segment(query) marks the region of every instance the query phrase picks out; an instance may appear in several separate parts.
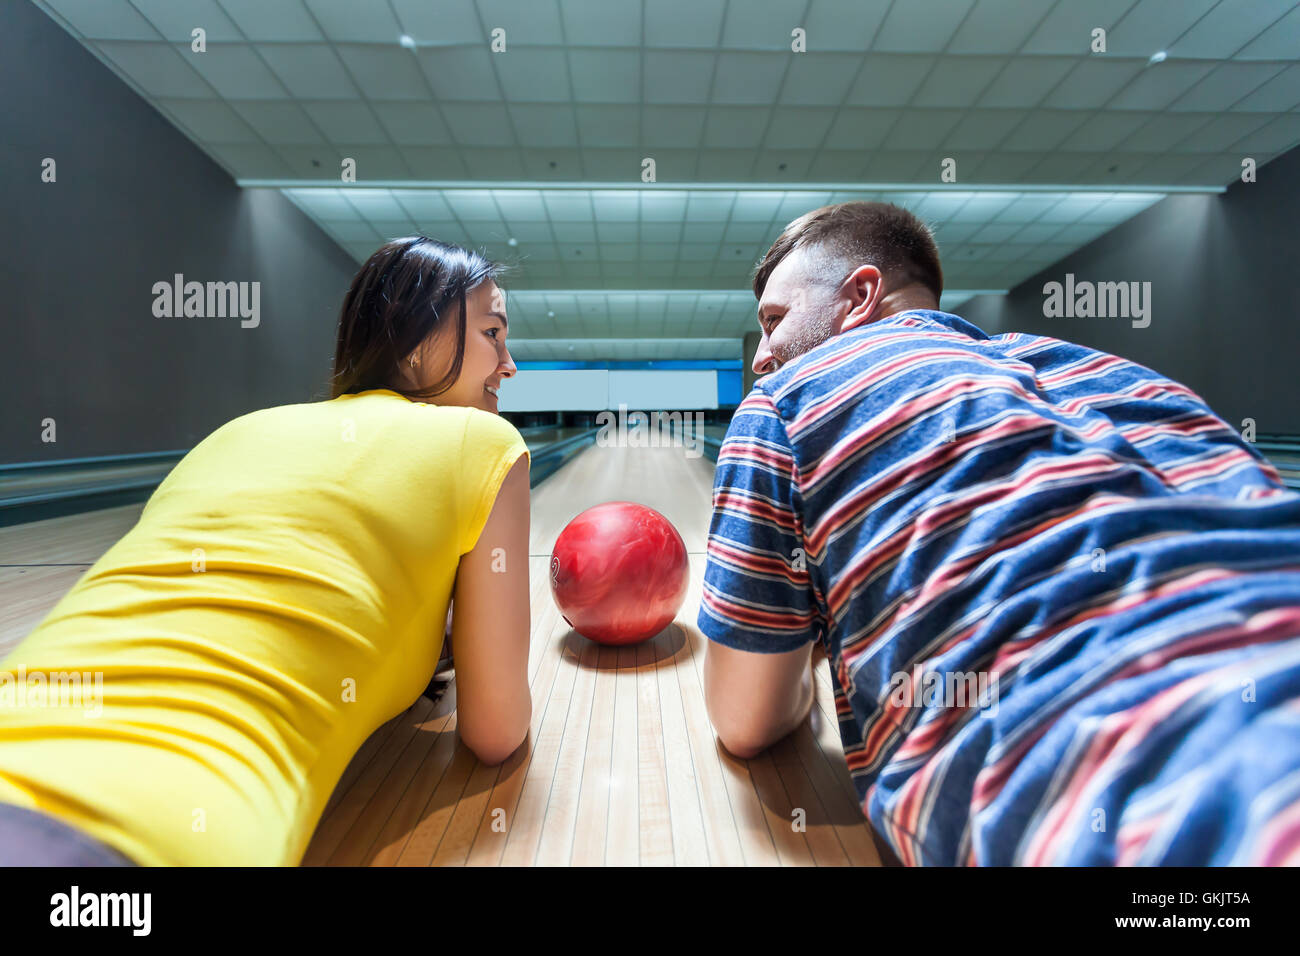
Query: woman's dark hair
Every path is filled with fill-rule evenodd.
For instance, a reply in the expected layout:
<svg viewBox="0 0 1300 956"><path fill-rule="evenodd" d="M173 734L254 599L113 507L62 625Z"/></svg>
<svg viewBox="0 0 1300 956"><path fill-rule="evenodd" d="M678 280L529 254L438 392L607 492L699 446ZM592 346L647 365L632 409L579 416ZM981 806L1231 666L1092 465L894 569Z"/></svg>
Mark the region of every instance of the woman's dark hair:
<svg viewBox="0 0 1300 956"><path fill-rule="evenodd" d="M506 268L473 251L422 236L394 239L378 249L357 272L341 307L330 397L377 388L389 388L415 401L433 398L450 388L459 376L463 363L467 331L466 295L487 279L497 280ZM456 322L457 336L452 366L442 379L425 389L417 390L402 385L400 364L434 330L446 322ZM451 311L452 304L457 305L455 318Z"/></svg>

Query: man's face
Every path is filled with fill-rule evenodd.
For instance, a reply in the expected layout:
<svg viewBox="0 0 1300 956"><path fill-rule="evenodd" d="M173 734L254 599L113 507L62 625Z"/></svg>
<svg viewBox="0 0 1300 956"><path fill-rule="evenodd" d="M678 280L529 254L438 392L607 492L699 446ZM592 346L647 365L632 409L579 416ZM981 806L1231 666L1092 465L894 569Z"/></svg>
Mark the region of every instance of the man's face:
<svg viewBox="0 0 1300 956"><path fill-rule="evenodd" d="M757 376L767 374L826 341L839 329L852 304L850 300L837 297L838 283L812 273L806 247L796 250L785 257L770 274L758 307L758 316L762 334L752 367Z"/></svg>

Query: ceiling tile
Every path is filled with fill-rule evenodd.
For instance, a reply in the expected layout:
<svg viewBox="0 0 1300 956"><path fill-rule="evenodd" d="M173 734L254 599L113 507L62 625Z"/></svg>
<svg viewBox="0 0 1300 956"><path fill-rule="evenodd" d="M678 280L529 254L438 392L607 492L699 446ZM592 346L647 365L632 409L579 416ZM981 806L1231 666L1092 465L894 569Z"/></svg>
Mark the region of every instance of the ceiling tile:
<svg viewBox="0 0 1300 956"><path fill-rule="evenodd" d="M196 138L214 143L251 143L259 141L256 132L235 113L225 102L218 100L176 100L160 98L154 102L184 127Z"/></svg>
<svg viewBox="0 0 1300 956"><path fill-rule="evenodd" d="M904 112L889 134L891 148L906 150L923 150L934 149L946 144L946 136L965 115L961 110L910 110Z"/></svg>
<svg viewBox="0 0 1300 956"><path fill-rule="evenodd" d="M1287 14L1270 26L1236 55L1236 59L1260 59L1295 60L1300 36L1300 6L1296 6Z"/></svg>
<svg viewBox="0 0 1300 956"><path fill-rule="evenodd" d="M436 96L441 100L482 101L500 101L500 91L486 46L434 49L419 49L417 60Z"/></svg>
<svg viewBox="0 0 1300 956"><path fill-rule="evenodd" d="M1221 0L1218 4L1176 41L1169 49L1171 57L1220 59L1230 57L1254 40L1276 21L1288 14L1294 8L1294 0Z"/></svg>
<svg viewBox="0 0 1300 956"><path fill-rule="evenodd" d="M520 150L515 148L465 146L459 151L470 177L476 179L490 180L494 179L515 181L525 178L524 165ZM566 178L582 178L579 170L576 175L572 174ZM528 151L525 155L534 155L534 151ZM539 150L535 155L542 156Z"/></svg>
<svg viewBox="0 0 1300 956"><path fill-rule="evenodd" d="M1206 116L1193 114L1162 114L1147 116L1146 122L1122 144L1123 151L1140 153L1149 152L1170 152L1178 142L1191 135L1206 122Z"/></svg>
<svg viewBox="0 0 1300 956"><path fill-rule="evenodd" d="M1250 133L1231 146L1234 151L1271 152L1282 152L1294 148L1300 140L1300 114L1285 114L1279 116L1264 126Z"/></svg>
<svg viewBox="0 0 1300 956"><path fill-rule="evenodd" d="M830 105L838 106L844 99L864 60L862 54L818 53L814 55L794 55L789 58L789 67L780 90L779 102L783 104Z"/></svg>
<svg viewBox="0 0 1300 956"><path fill-rule="evenodd" d="M212 87L167 43L122 43L111 41L96 44L99 51L148 95L158 97L187 97L204 98L213 96Z"/></svg>
<svg viewBox="0 0 1300 956"><path fill-rule="evenodd" d="M342 155L355 161L357 180L361 183L377 180L396 180L410 178L414 173L404 162L401 153L389 146L372 144L367 142L354 143L345 141L335 144L336 151ZM337 163L333 168L339 170Z"/></svg>
<svg viewBox="0 0 1300 956"><path fill-rule="evenodd" d="M287 2L271 4L263 0L220 0L223 10L235 23L247 39L256 42L308 42L321 41L323 37L313 18L302 4L293 0Z"/></svg>
<svg viewBox="0 0 1300 956"><path fill-rule="evenodd" d="M483 44L488 39L481 27L473 0L439 0L436 4L423 0L391 0L400 27L415 40L419 48L465 44ZM264 4L266 0L253 0Z"/></svg>
<svg viewBox="0 0 1300 956"><path fill-rule="evenodd" d="M272 144L323 144L325 141L306 113L296 101L286 100L256 100L252 101L231 101L230 105L263 139Z"/></svg>
<svg viewBox="0 0 1300 956"><path fill-rule="evenodd" d="M1145 68L1144 64L1128 60L1110 59L1098 56L1082 59L1065 79L1048 94L1043 101L1044 106L1060 109L1097 109L1106 105Z"/></svg>
<svg viewBox="0 0 1300 956"><path fill-rule="evenodd" d="M282 178L294 178L298 172L272 149L260 144L213 144L208 148L227 169L247 178L275 179Z"/></svg>
<svg viewBox="0 0 1300 956"><path fill-rule="evenodd" d="M1286 68L1277 76L1233 106L1234 111L1265 112L1280 112L1300 108L1300 65L1293 65Z"/></svg>
<svg viewBox="0 0 1300 956"><path fill-rule="evenodd" d="M1086 115L1078 111L1046 110L1033 110L1023 123L1011 132L1000 148L1005 150L1022 151L1032 150L1047 151L1057 148L1061 142L1084 122Z"/></svg>
<svg viewBox="0 0 1300 956"><path fill-rule="evenodd" d="M679 106L647 106L641 112L641 139L650 149L661 148L699 148L702 142L705 122L709 112L706 108Z"/></svg>
<svg viewBox="0 0 1300 956"><path fill-rule="evenodd" d="M487 33L498 27L506 30L507 53L498 55L507 55L513 49L529 45L561 45L563 41L563 31L558 10L560 4L534 3L520 3L516 0L477 0L481 20Z"/></svg>
<svg viewBox="0 0 1300 956"><path fill-rule="evenodd" d="M720 38L725 0L692 0L685 4L648 3L644 5L645 47L662 47L681 48L685 47L714 48Z"/></svg>
<svg viewBox="0 0 1300 956"><path fill-rule="evenodd" d="M189 62L221 96L227 99L284 99L289 93L250 45L216 45L209 47L206 53L191 55Z"/></svg>
<svg viewBox="0 0 1300 956"><path fill-rule="evenodd" d="M200 27L204 30L209 53L213 48L213 43L240 41L244 39L240 32L214 0L188 0L183 5L171 0L131 0L130 5L116 4L100 4L114 9L120 17L133 6L150 21L161 35L170 41L190 45L193 40L193 30Z"/></svg>
<svg viewBox="0 0 1300 956"><path fill-rule="evenodd" d="M443 116L455 141L461 145L475 147L491 146L495 147L514 146L515 142L510 125L510 116L504 106L491 104L446 103L442 107Z"/></svg>
<svg viewBox="0 0 1300 956"><path fill-rule="evenodd" d="M809 51L848 51L860 53L868 50L893 0L812 0L806 20Z"/></svg>
<svg viewBox="0 0 1300 956"><path fill-rule="evenodd" d="M464 223L478 221L499 222L502 214L493 191L487 189L475 190L444 190L443 196L457 218Z"/></svg>
<svg viewBox="0 0 1300 956"><path fill-rule="evenodd" d="M387 0L304 0L311 14L327 37L335 43L390 43L395 45L402 31L393 16Z"/></svg>
<svg viewBox="0 0 1300 956"><path fill-rule="evenodd" d="M1157 51L1168 50L1171 44L1218 2L1218 0L1181 0L1171 3L1166 0L1140 0L1107 30L1106 56L1138 57L1145 60Z"/></svg>
<svg viewBox="0 0 1300 956"><path fill-rule="evenodd" d="M789 55L781 53L753 52L726 52L718 55L710 102L721 105L767 105L776 100Z"/></svg>
<svg viewBox="0 0 1300 956"><path fill-rule="evenodd" d="M1226 151L1249 134L1264 127L1270 120L1266 114L1225 114L1213 116L1203 125L1197 128L1193 136L1188 137L1179 144L1179 152L1217 153Z"/></svg>
<svg viewBox="0 0 1300 956"><path fill-rule="evenodd" d="M1170 109L1174 111L1197 111L1204 112L1228 110L1251 93L1265 85L1284 70L1283 64L1273 63L1248 63L1228 62L1220 65L1185 94L1171 104ZM1300 37L1297 37L1297 49L1300 50Z"/></svg>
<svg viewBox="0 0 1300 956"><path fill-rule="evenodd" d="M764 141L766 148L780 149L802 144L816 146L823 141L837 112L833 108L791 107L779 107L772 112L771 122Z"/></svg>
<svg viewBox="0 0 1300 956"><path fill-rule="evenodd" d="M886 106L901 107L907 104L936 62L935 57L882 54L871 54L866 57L863 67L846 99L846 105L859 106Z"/></svg>
<svg viewBox="0 0 1300 956"><path fill-rule="evenodd" d="M1213 65L1208 63L1181 63L1170 60L1144 69L1126 88L1121 91L1107 104L1108 108L1117 109L1162 110L1189 90L1213 69Z"/></svg>
<svg viewBox="0 0 1300 956"><path fill-rule="evenodd" d="M937 63L924 82L912 97L910 105L914 107L967 107L975 103L984 89L989 86L1008 61L998 57L945 57Z"/></svg>
<svg viewBox="0 0 1300 956"><path fill-rule="evenodd" d="M404 146L399 149L399 153L408 166L412 169L417 180L435 181L440 180L465 180L469 175L460 151L450 146L432 147L416 147Z"/></svg>
<svg viewBox="0 0 1300 956"><path fill-rule="evenodd" d="M303 102L303 108L329 141L333 143L384 144L390 142L367 104L353 101L328 101L324 102Z"/></svg>
<svg viewBox="0 0 1300 956"><path fill-rule="evenodd" d="M637 147L641 142L640 109L617 106L584 105L575 108L579 139L583 147Z"/></svg>
<svg viewBox="0 0 1300 956"><path fill-rule="evenodd" d="M496 54L492 57L506 98L514 102L568 102L571 98L567 61L563 50L530 48L521 46L505 53Z"/></svg>
<svg viewBox="0 0 1300 956"><path fill-rule="evenodd" d="M731 4L724 22L720 44L723 49L734 50L761 50L790 52L793 40L792 32L795 27L807 27L801 21L802 7L784 0L748 0L743 4Z"/></svg>
<svg viewBox="0 0 1300 956"><path fill-rule="evenodd" d="M328 46L315 44L293 45L262 44L258 46L259 53L293 96L303 99L342 99L356 97L357 91L335 52Z"/></svg>
<svg viewBox="0 0 1300 956"><path fill-rule="evenodd" d="M1090 0L1086 4L1060 0L1021 48L1020 53L1089 55L1093 29L1100 27L1105 29L1118 22L1121 16L1134 6L1135 0Z"/></svg>
<svg viewBox="0 0 1300 956"><path fill-rule="evenodd" d="M99 0L45 0L45 4L61 17L80 35L95 40L161 40L157 29L143 16L132 7L119 4L107 4Z"/></svg>
<svg viewBox="0 0 1300 956"><path fill-rule="evenodd" d="M908 3L897 3L892 6L873 41L872 50L882 52L908 52L937 53L944 49L975 0L944 0L941 15L937 15L933 8L924 4Z"/></svg>
<svg viewBox="0 0 1300 956"><path fill-rule="evenodd" d="M372 108L391 140L401 146L442 145L451 142L450 134L436 107L427 103L387 102L372 103Z"/></svg>
<svg viewBox="0 0 1300 956"><path fill-rule="evenodd" d="M565 38L569 44L581 46L618 46L637 47L641 45L641 0L566 0L560 7L563 20Z"/></svg>
<svg viewBox="0 0 1300 956"><path fill-rule="evenodd" d="M1017 49L1054 5L1057 0L979 0L967 15L945 51L953 54L971 53L1003 54Z"/></svg>
<svg viewBox="0 0 1300 956"><path fill-rule="evenodd" d="M1077 59L1070 57L1040 56L1029 57L1014 57L983 93L978 103L981 107L1024 108L1039 105L1044 97L1075 65Z"/></svg>
<svg viewBox="0 0 1300 956"><path fill-rule="evenodd" d="M945 147L954 150L985 150L995 148L1028 114L1023 110L1013 110L975 109L966 111L956 126L946 132L943 141Z"/></svg>
<svg viewBox="0 0 1300 956"><path fill-rule="evenodd" d="M839 111L825 141L825 148L838 150L853 149L872 150L881 146L888 132L904 113L900 110L867 109L847 108Z"/></svg>
<svg viewBox="0 0 1300 956"><path fill-rule="evenodd" d="M709 91L715 65L715 58L712 54L689 51L665 51L653 50L645 53L644 100L647 104L683 103L701 105L708 103Z"/></svg>
<svg viewBox="0 0 1300 956"><path fill-rule="evenodd" d="M772 111L769 106L753 107L714 107L708 110L707 119L703 132L703 145L707 148L756 148L761 141Z"/></svg>
<svg viewBox="0 0 1300 956"><path fill-rule="evenodd" d="M1156 114L1133 112L1098 112L1091 116L1060 144L1061 149L1071 151L1098 152L1110 151L1115 148Z"/></svg>
<svg viewBox="0 0 1300 956"><path fill-rule="evenodd" d="M397 46L387 47L344 45L338 47L339 56L364 95L373 100L405 100L428 101L429 87L416 58L408 51Z"/></svg>
<svg viewBox="0 0 1300 956"><path fill-rule="evenodd" d="M568 50L568 59L571 81L575 99L580 103L627 103L640 105L641 72L642 68L640 50Z"/></svg>
<svg viewBox="0 0 1300 956"><path fill-rule="evenodd" d="M569 105L535 104L524 104L510 107L510 114L520 145L524 147L563 147L576 141L577 132L573 107Z"/></svg>
<svg viewBox="0 0 1300 956"><path fill-rule="evenodd" d="M357 219L358 214L355 208L345 196L343 190L328 188L309 188L307 189L290 189L283 191L291 200L315 218L325 221L352 221Z"/></svg>

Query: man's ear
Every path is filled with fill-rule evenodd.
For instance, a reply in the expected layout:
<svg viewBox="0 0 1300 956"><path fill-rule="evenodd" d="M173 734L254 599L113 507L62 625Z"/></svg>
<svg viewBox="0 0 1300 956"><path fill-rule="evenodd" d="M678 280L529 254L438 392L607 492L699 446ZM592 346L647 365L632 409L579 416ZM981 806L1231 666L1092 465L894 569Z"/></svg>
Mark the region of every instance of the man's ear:
<svg viewBox="0 0 1300 956"><path fill-rule="evenodd" d="M845 331L870 322L875 314L884 295L883 290L883 277L877 267L869 264L863 264L853 271L846 279L840 290L841 298L848 299L848 309L842 319L839 331Z"/></svg>

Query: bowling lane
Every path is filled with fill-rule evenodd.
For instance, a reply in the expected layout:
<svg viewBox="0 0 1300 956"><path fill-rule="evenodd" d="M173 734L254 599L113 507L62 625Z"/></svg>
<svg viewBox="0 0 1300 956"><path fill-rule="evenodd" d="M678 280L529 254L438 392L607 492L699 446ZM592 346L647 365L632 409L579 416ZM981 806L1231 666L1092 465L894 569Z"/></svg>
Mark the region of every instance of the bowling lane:
<svg viewBox="0 0 1300 956"><path fill-rule="evenodd" d="M809 720L792 736L753 761L735 759L718 745L709 724L702 691L703 636L694 625L700 603L714 464L679 447L633 448L591 446L532 492L530 555L533 626L529 669L535 707L528 743L500 767L483 767L455 738L454 687L435 705L424 699L374 734L359 752L336 789L304 862L309 865L880 865L870 832L856 804L838 736L829 671L824 657L815 663L817 701ZM551 600L547 577L550 549L563 526L581 510L610 499L635 501L663 512L681 532L691 558L691 591L675 622L651 640L633 648L602 648L571 631Z"/></svg>

